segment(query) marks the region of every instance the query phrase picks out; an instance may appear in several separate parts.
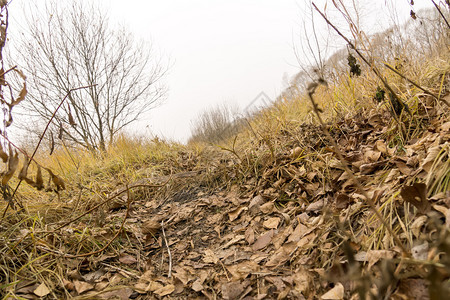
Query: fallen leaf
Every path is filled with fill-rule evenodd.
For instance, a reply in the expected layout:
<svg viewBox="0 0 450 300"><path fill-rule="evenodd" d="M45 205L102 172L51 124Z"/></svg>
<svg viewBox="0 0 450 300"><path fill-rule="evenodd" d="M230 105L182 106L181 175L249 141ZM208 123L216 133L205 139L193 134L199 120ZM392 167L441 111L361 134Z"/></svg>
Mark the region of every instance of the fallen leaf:
<svg viewBox="0 0 450 300"><path fill-rule="evenodd" d="M395 256L395 252L394 251L386 250L368 250L366 254L366 258L368 262L368 269L369 269L381 259L391 259Z"/></svg>
<svg viewBox="0 0 450 300"><path fill-rule="evenodd" d="M261 250L262 249L269 245L271 241L274 234L274 232L273 230L269 230L269 231L259 237L256 241L252 246L252 249L255 251Z"/></svg>
<svg viewBox="0 0 450 300"><path fill-rule="evenodd" d="M276 229L278 226L280 222L280 218L276 217L273 217L263 222L263 226L268 229Z"/></svg>
<svg viewBox="0 0 450 300"><path fill-rule="evenodd" d="M255 235L253 229L250 227L249 226L245 232L245 239L249 245L253 244L255 240Z"/></svg>
<svg viewBox="0 0 450 300"><path fill-rule="evenodd" d="M437 204L433 205L433 208L438 211L442 213L445 217L445 224L447 228L450 228L450 209L441 205L435 205Z"/></svg>
<svg viewBox="0 0 450 300"><path fill-rule="evenodd" d="M122 255L119 257L119 261L124 264L129 265L136 263L137 261L135 257L130 255Z"/></svg>
<svg viewBox="0 0 450 300"><path fill-rule="evenodd" d="M428 242L425 241L423 244L418 245L411 248L411 253L413 258L419 260L427 260L428 255L428 251L429 247Z"/></svg>
<svg viewBox="0 0 450 300"><path fill-rule="evenodd" d="M289 236L288 241L289 242L297 242L306 234L310 231L309 228L301 223L299 223L292 234Z"/></svg>
<svg viewBox="0 0 450 300"><path fill-rule="evenodd" d="M375 144L375 149L384 154L388 153L387 152L387 147L384 141L382 140L377 140Z"/></svg>
<svg viewBox="0 0 450 300"><path fill-rule="evenodd" d="M211 263L216 264L219 260L212 250L208 249L205 250L205 256L204 254L203 261L206 263Z"/></svg>
<svg viewBox="0 0 450 300"><path fill-rule="evenodd" d="M50 292L50 291L46 285L44 284L46 283L42 283L34 290L34 294L35 294L39 297L43 297L49 294Z"/></svg>
<svg viewBox="0 0 450 300"><path fill-rule="evenodd" d="M261 211L266 214L269 214L273 212L275 207L273 202L268 202L260 206Z"/></svg>
<svg viewBox="0 0 450 300"><path fill-rule="evenodd" d="M94 287L93 285L83 281L75 280L74 282L75 290L76 290L78 294L82 294L84 292L94 289Z"/></svg>
<svg viewBox="0 0 450 300"><path fill-rule="evenodd" d="M115 290L104 293L100 295L101 298L106 299L115 299L128 300L133 293L133 290L130 288L123 288L121 289Z"/></svg>
<svg viewBox="0 0 450 300"><path fill-rule="evenodd" d="M238 299L238 298L242 293L244 290L244 288L240 282L229 282L231 283L227 283L223 284L221 289L222 291L222 298L228 300Z"/></svg>
<svg viewBox="0 0 450 300"><path fill-rule="evenodd" d="M165 296L170 294L175 290L175 286L173 284L169 284L159 289L154 291L154 293L160 296L160 297Z"/></svg>
<svg viewBox="0 0 450 300"><path fill-rule="evenodd" d="M320 297L320 299L329 300L339 300L344 298L344 287L341 283L337 283L333 288Z"/></svg>
<svg viewBox="0 0 450 300"><path fill-rule="evenodd" d="M415 237L418 238L423 225L424 225L428 218L426 215L422 215L422 216L417 217L412 224L410 228Z"/></svg>
<svg viewBox="0 0 450 300"><path fill-rule="evenodd" d="M437 145L428 149L428 153L426 157L423 161L421 167L424 170L428 173L429 173L433 164L435 160L439 154L441 149L441 145Z"/></svg>
<svg viewBox="0 0 450 300"><path fill-rule="evenodd" d="M403 187L400 194L405 201L415 206L421 214L425 214L431 210L431 206L426 196L427 192L427 188L426 184L422 183L415 183L412 185Z"/></svg>
<svg viewBox="0 0 450 300"><path fill-rule="evenodd" d="M198 292L204 289L203 284L202 286L201 281L202 280L198 279L197 280L193 282L192 287L193 290L197 292Z"/></svg>
<svg viewBox="0 0 450 300"><path fill-rule="evenodd" d="M236 209L231 211L231 212L228 213L228 214L230 221L233 221L238 218L242 211L247 210L248 208L243 206L241 207Z"/></svg>

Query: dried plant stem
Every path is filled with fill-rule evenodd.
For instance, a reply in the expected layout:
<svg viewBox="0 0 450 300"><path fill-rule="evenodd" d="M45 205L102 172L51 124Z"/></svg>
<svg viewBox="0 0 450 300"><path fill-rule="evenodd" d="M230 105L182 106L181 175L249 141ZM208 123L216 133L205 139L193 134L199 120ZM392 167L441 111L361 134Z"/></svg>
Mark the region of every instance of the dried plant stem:
<svg viewBox="0 0 450 300"><path fill-rule="evenodd" d="M383 84L385 87L398 102L403 103L397 96L393 89L391 87L387 82L378 69L374 64L370 63L368 59L363 55L347 37L340 32L316 6L314 2L312 4L317 12L322 16L329 26L330 26L335 30L337 34L343 38L348 44L358 55L371 69L380 80ZM395 113L393 113L393 116L397 122L397 123L401 124L397 117Z"/></svg>
<svg viewBox="0 0 450 300"><path fill-rule="evenodd" d="M169 265L168 278L171 278L172 272L172 257L168 242L166 236L164 228L164 221L162 221L161 224L162 231L164 239L164 242L166 246L168 252L169 260Z"/></svg>
<svg viewBox="0 0 450 300"><path fill-rule="evenodd" d="M431 0L431 1L434 5L441 16L447 25L450 30L450 25L446 18L442 12L437 4L436 4L434 0Z"/></svg>
<svg viewBox="0 0 450 300"><path fill-rule="evenodd" d="M129 200L127 204L127 208L124 219L122 221L121 225L119 229L113 237L105 246L98 250L91 252L82 254L74 255L66 254L62 254L63 257L68 258L77 258L91 256L102 252L109 247L112 243L119 235L123 230L123 227L127 218L129 217L129 213L131 206L132 200L131 202L129 197ZM129 189L127 191L129 194Z"/></svg>
<svg viewBox="0 0 450 300"><path fill-rule="evenodd" d="M56 114L67 98L72 92L77 90L89 88L97 85L95 84L91 85L74 88L68 91L64 98L61 101L53 113L53 114L47 123L35 148L32 154L29 158L30 161L32 161L36 153L39 148L42 141L52 121L56 115ZM13 192L11 196L11 200L10 201L14 201L14 197L19 187L23 180L21 179L20 179ZM10 205L9 200L8 203L2 215L2 219L4 218L7 211ZM23 206L18 202L22 209L23 209Z"/></svg>
<svg viewBox="0 0 450 300"><path fill-rule="evenodd" d="M422 87L396 70L396 69L390 66L389 64L385 63L384 64L387 68L395 73L416 87L420 89L427 94L433 97L437 100L441 101L446 105L450 108L450 104L444 99L439 97L433 93Z"/></svg>
<svg viewBox="0 0 450 300"><path fill-rule="evenodd" d="M131 186L126 189L120 191L109 197L103 201L93 207L87 211L83 213L77 217L61 225L54 230L52 231L54 232L59 230L80 219L84 216L90 213L98 208L103 205L114 199L125 192L127 192L131 189L133 189L139 187L161 187L167 184L167 182L164 183L160 185L139 184L133 185Z"/></svg>
<svg viewBox="0 0 450 300"><path fill-rule="evenodd" d="M322 130L329 140L344 169L350 177L360 193L362 194L366 202L379 220L394 239L406 257L410 257L410 255L405 248L400 240L397 235L388 224L376 207L374 203L365 190L360 182L348 166L342 153L335 140L331 135L327 129L325 124L321 116L317 105L313 98L313 95L319 83L313 83L310 88L308 92L309 98L312 104L315 113L318 119L321 126Z"/></svg>

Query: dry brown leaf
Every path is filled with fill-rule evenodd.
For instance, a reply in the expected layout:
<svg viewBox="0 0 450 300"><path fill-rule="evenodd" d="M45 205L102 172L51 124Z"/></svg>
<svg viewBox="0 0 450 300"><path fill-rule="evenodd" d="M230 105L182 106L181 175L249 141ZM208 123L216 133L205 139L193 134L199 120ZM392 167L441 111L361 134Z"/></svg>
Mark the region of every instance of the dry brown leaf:
<svg viewBox="0 0 450 300"><path fill-rule="evenodd" d="M43 297L47 295L51 292L47 286L46 287L45 283L41 283L34 291L35 292L33 293L39 297Z"/></svg>
<svg viewBox="0 0 450 300"><path fill-rule="evenodd" d="M417 217L412 224L410 228L415 237L417 238L421 235L420 234L422 227L426 222L428 218L426 215L422 215L422 216Z"/></svg>
<svg viewBox="0 0 450 300"><path fill-rule="evenodd" d="M159 289L153 292L161 297L171 294L175 289L175 286L173 284L169 284Z"/></svg>
<svg viewBox="0 0 450 300"><path fill-rule="evenodd" d="M227 283L223 284L221 288L222 292L222 298L228 300L238 299L241 294L243 293L244 289L243 285L239 282L229 282L231 283Z"/></svg>
<svg viewBox="0 0 450 300"><path fill-rule="evenodd" d="M44 184L42 174L41 166L39 165L37 165L37 173L36 175L35 186L37 190L42 190L44 188Z"/></svg>
<svg viewBox="0 0 450 300"><path fill-rule="evenodd" d="M447 228L450 228L450 209L441 205L436 205L436 204L432 206L434 209L440 212L444 215L446 220L445 219L445 224Z"/></svg>
<svg viewBox="0 0 450 300"><path fill-rule="evenodd" d="M277 229L280 222L280 218L276 217L273 217L263 222L263 226L268 229Z"/></svg>
<svg viewBox="0 0 450 300"><path fill-rule="evenodd" d="M403 187L400 194L405 201L415 206L421 214L425 214L431 210L431 206L426 196L427 192L427 188L426 184L422 183L415 183L412 185Z"/></svg>
<svg viewBox="0 0 450 300"><path fill-rule="evenodd" d="M123 289L118 289L108 292L104 293L100 295L100 298L107 299L113 299L128 300L133 293L133 290L130 288L121 288Z"/></svg>
<svg viewBox="0 0 450 300"><path fill-rule="evenodd" d="M284 245L279 249L270 257L265 265L265 266L269 267L273 267L281 265L288 261L291 257L292 253L296 248L297 247L296 243L292 242L288 243Z"/></svg>
<svg viewBox="0 0 450 300"><path fill-rule="evenodd" d="M75 280L74 283L75 289L79 295L87 291L93 290L94 288L94 286L93 285L88 283L84 281Z"/></svg>
<svg viewBox="0 0 450 300"><path fill-rule="evenodd" d="M154 281L153 281L149 282L149 283L145 289L146 292L154 292L154 291L163 289L164 287L161 283Z"/></svg>
<svg viewBox="0 0 450 300"><path fill-rule="evenodd" d="M329 300L339 300L344 298L344 286L340 283L338 282L333 288L326 293L320 297L320 299Z"/></svg>
<svg viewBox="0 0 450 300"><path fill-rule="evenodd" d="M200 279L197 279L197 280L193 282L192 287L193 290L197 292L198 292L204 289L203 285L202 284Z"/></svg>
<svg viewBox="0 0 450 300"><path fill-rule="evenodd" d="M406 165L407 164L402 161L398 161L398 160L394 162L401 173L408 176L412 174L413 170Z"/></svg>
<svg viewBox="0 0 450 300"><path fill-rule="evenodd" d="M292 159L296 159L300 157L302 155L303 151L303 149L299 147L295 147L295 148L291 150L291 157Z"/></svg>
<svg viewBox="0 0 450 300"><path fill-rule="evenodd" d="M428 149L428 153L426 157L423 161L421 167L424 170L428 173L430 172L431 168L441 149L441 145L437 145Z"/></svg>
<svg viewBox="0 0 450 300"><path fill-rule="evenodd" d="M335 198L335 207L338 209L344 209L346 208L354 201L353 198L352 198L346 194L342 193L338 193Z"/></svg>
<svg viewBox="0 0 450 300"><path fill-rule="evenodd" d="M18 175L18 179L20 180L24 180L27 176L28 169L29 165L29 160L27 155L25 153L24 156L24 160L22 168Z"/></svg>
<svg viewBox="0 0 450 300"><path fill-rule="evenodd" d="M253 244L255 240L255 237L254 230L250 227L249 226L245 232L245 239L249 245Z"/></svg>
<svg viewBox="0 0 450 300"><path fill-rule="evenodd" d="M26 87L26 83L24 82L22 90L20 91L19 95L10 105L11 108L16 105L20 103L23 99L24 100L28 92L27 91Z"/></svg>
<svg viewBox="0 0 450 300"><path fill-rule="evenodd" d="M234 281L235 280L240 280L246 278L249 274L258 270L260 270L260 266L256 261L258 260L253 258L249 261L244 261L228 266L226 266L226 270L232 275Z"/></svg>
<svg viewBox="0 0 450 300"><path fill-rule="evenodd" d="M218 263L219 260L213 251L209 249L206 249L205 252L205 256L204 254L203 261L206 263L211 263L215 264Z"/></svg>
<svg viewBox="0 0 450 300"><path fill-rule="evenodd" d="M364 157L365 161L370 162L377 162L381 156L381 152L380 151L366 150L364 153Z"/></svg>
<svg viewBox="0 0 450 300"><path fill-rule="evenodd" d="M394 251L386 250L368 250L366 254L366 258L368 262L368 269L369 269L381 259L391 259L395 256L395 252Z"/></svg>
<svg viewBox="0 0 450 300"><path fill-rule="evenodd" d="M60 177L54 174L49 168L45 168L46 170L49 174L52 181L56 187L57 191L64 190L65 190L65 185L64 180Z"/></svg>
<svg viewBox="0 0 450 300"><path fill-rule="evenodd" d="M384 154L388 153L387 152L387 147L384 141L382 140L377 140L375 144L375 149L380 152Z"/></svg>
<svg viewBox="0 0 450 300"><path fill-rule="evenodd" d="M238 207L240 208L235 209L228 213L228 214L230 221L233 221L238 218L242 211L244 211L248 209L247 207L241 206L243 207Z"/></svg>
<svg viewBox="0 0 450 300"><path fill-rule="evenodd" d="M274 235L274 231L273 230L269 230L269 231L260 236L252 246L252 249L255 251L261 250L270 244L272 239Z"/></svg>
<svg viewBox="0 0 450 300"><path fill-rule="evenodd" d="M76 123L71 112L71 109L70 104L66 104L68 105L68 119L69 123L72 127L76 127Z"/></svg>
<svg viewBox="0 0 450 300"><path fill-rule="evenodd" d="M292 234L289 236L288 241L289 242L297 242L306 234L311 231L309 228L301 223L299 223Z"/></svg>
<svg viewBox="0 0 450 300"><path fill-rule="evenodd" d="M263 203L260 208L263 213L268 214L272 213L274 211L275 207L273 202L268 202L264 204Z"/></svg>
<svg viewBox="0 0 450 300"><path fill-rule="evenodd" d="M50 151L49 155L52 155L55 147L54 136L53 138L53 133L54 132L50 131Z"/></svg>
<svg viewBox="0 0 450 300"><path fill-rule="evenodd" d="M4 152L3 148L0 142L0 157L3 161L5 164L7 161L9 156L8 155L6 152Z"/></svg>
<svg viewBox="0 0 450 300"><path fill-rule="evenodd" d="M14 155L12 155L12 151L10 147L10 153L7 165L7 169L6 170L2 175L2 185L5 186L6 186L9 181L12 177L17 169L19 162L18 153L16 150Z"/></svg>
<svg viewBox="0 0 450 300"><path fill-rule="evenodd" d="M129 265L134 264L138 261L137 260L134 256L128 255L122 255L119 257L119 261L124 264Z"/></svg>

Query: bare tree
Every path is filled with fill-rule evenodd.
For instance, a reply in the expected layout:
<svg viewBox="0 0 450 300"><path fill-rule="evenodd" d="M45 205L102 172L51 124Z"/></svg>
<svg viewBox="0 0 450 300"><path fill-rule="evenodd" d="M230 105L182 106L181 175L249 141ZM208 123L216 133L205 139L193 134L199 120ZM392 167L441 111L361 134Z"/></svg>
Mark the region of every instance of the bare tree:
<svg viewBox="0 0 450 300"><path fill-rule="evenodd" d="M67 102L56 116L56 123L53 128L57 136L92 150L96 149L105 150L108 142L112 142L115 135L126 126L135 121L164 97L166 90L160 83L167 70L148 45L142 42L138 43L128 31L119 27L113 27L104 11L93 4L89 5L81 1L73 1L71 5L63 7L59 1L46 2L45 10L40 11L36 5L27 16L28 24L28 32L23 33L23 40L17 49L22 56L25 71L30 75L29 90L28 112L44 121L49 120L62 97L75 87L90 85L90 89L73 92L69 95Z"/></svg>

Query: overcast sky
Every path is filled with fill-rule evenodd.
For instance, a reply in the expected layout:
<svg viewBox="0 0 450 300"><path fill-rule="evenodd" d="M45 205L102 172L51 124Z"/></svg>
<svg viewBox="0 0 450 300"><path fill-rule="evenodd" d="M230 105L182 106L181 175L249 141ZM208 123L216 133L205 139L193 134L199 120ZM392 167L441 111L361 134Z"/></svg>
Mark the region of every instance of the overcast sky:
<svg viewBox="0 0 450 300"><path fill-rule="evenodd" d="M126 0L97 0L110 14L112 21L124 24L137 37L152 43L154 47L171 65L166 81L170 91L166 101L146 115L133 130L143 134L148 133L185 142L190 134L191 123L202 110L226 102L244 108L261 92L265 92L272 100L282 91L284 75L293 76L300 70L293 48L300 44L299 36L302 32L303 20L307 20L305 9L306 0L213 0ZM363 7L367 13L365 20L372 30L387 24L382 14L373 13L378 9L386 9L386 3L391 1L379 0L363 0L370 5ZM409 15L409 0L394 0L399 5L400 19L406 19ZM20 17L20 11L14 10L20 3L28 0L14 0L11 6L11 27ZM427 0L416 0L416 8L432 3ZM331 41L331 47L343 44L336 39ZM324 8L326 0L318 0L319 7ZM45 1L37 0L37 4Z"/></svg>

